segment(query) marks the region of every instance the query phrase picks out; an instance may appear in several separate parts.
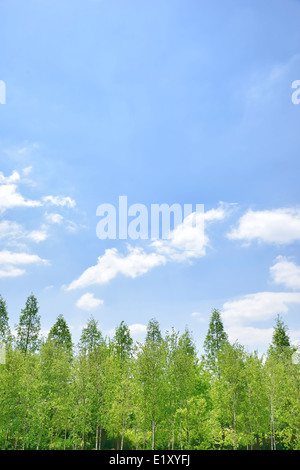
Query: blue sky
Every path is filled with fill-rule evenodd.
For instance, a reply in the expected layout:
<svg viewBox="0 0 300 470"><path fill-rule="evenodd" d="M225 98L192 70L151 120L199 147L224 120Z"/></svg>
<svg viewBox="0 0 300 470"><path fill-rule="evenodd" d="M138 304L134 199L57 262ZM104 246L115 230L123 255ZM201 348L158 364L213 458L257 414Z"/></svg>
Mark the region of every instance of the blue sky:
<svg viewBox="0 0 300 470"><path fill-rule="evenodd" d="M212 308L220 309L230 339L239 341L249 349L264 352L270 342L276 315L280 314L290 330L291 340L300 342L300 269L299 140L300 106L292 103L292 82L300 79L300 2L295 0L196 1L60 0L1 0L0 79L6 83L6 105L0 105L0 290L7 302L12 327L17 322L28 295L32 292L38 297L43 330L45 335L59 314L64 314L76 343L90 315L94 316L104 334L110 335L122 319L130 326L134 339L141 340L150 317L156 317L163 331L173 326L182 332L187 325L193 333L197 348L201 351ZM204 204L206 245L200 249L197 237L192 236L188 251L185 238L174 247L153 245L150 240L98 240L96 233L98 204L109 203L118 207L118 197L126 194L129 204Z"/></svg>

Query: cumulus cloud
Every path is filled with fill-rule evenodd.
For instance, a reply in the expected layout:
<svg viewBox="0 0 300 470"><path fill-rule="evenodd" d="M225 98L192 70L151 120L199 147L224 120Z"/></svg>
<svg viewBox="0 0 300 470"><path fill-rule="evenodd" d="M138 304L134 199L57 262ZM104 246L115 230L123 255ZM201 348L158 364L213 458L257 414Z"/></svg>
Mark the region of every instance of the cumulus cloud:
<svg viewBox="0 0 300 470"><path fill-rule="evenodd" d="M281 209L255 211L249 210L239 220L237 228L233 229L227 236L231 239L239 240L243 240L248 243L255 240L263 242L279 244L288 244L300 240L300 209L286 208Z"/></svg>
<svg viewBox="0 0 300 470"><path fill-rule="evenodd" d="M23 275L25 272L25 270L20 268L17 268L13 266L7 265L9 266L1 266L0 264L0 278L6 278L17 277Z"/></svg>
<svg viewBox="0 0 300 470"><path fill-rule="evenodd" d="M106 250L103 256L98 257L97 264L85 270L81 276L70 284L67 288L68 291L76 288L88 287L87 286L106 283L120 274L126 277L134 278L142 275L146 273L154 267L164 264L166 261L164 256L154 253L147 254L142 248L133 248L129 246L127 255L121 255L116 248Z"/></svg>
<svg viewBox="0 0 300 470"><path fill-rule="evenodd" d="M55 196L51 195L45 196L40 200L36 200L26 199L20 192L18 188L19 183L29 181L24 178L32 171L32 167L23 168L22 177L18 171L14 170L10 176L6 176L0 171L0 213L2 213L9 209L12 209L18 207L39 207L45 205L50 205L57 206L74 208L76 204L75 200L68 196Z"/></svg>
<svg viewBox="0 0 300 470"><path fill-rule="evenodd" d="M23 168L22 173L23 176L27 176L31 173L32 169L32 166L27 166L29 167Z"/></svg>
<svg viewBox="0 0 300 470"><path fill-rule="evenodd" d="M273 318L278 314L282 314L287 313L290 304L300 304L300 293L280 292L258 292L260 293L249 294L234 300L223 303L223 311L222 315L225 322L230 325L235 324L235 325L255 321L261 321Z"/></svg>
<svg viewBox="0 0 300 470"><path fill-rule="evenodd" d="M4 176L2 172L0 172L0 184L10 184L15 183L20 180L20 174L16 171L14 170L10 176L6 177Z"/></svg>
<svg viewBox="0 0 300 470"><path fill-rule="evenodd" d="M48 233L47 228L48 227L44 226L39 230L34 230L28 233L27 237L37 243L38 243L47 239L49 234Z"/></svg>
<svg viewBox="0 0 300 470"><path fill-rule="evenodd" d="M22 266L30 264L48 264L48 261L39 257L38 255L21 252L12 252L8 250L2 250L0 253L0 277L4 278L5 277L14 277L19 276L25 273L25 269L18 266Z"/></svg>
<svg viewBox="0 0 300 470"><path fill-rule="evenodd" d="M18 192L16 184L2 184L0 187L0 213L6 211L7 209L11 209L17 207L38 207L42 205L40 201L34 200L26 199Z"/></svg>
<svg viewBox="0 0 300 470"><path fill-rule="evenodd" d="M229 342L233 343L237 340L240 344L244 344L250 346L259 346L263 345L268 344L272 341L273 328L260 328L249 326L245 326L240 325L236 326L231 326L226 329L228 336Z"/></svg>
<svg viewBox="0 0 300 470"><path fill-rule="evenodd" d="M97 264L86 269L80 277L72 282L67 288L68 290L98 284L103 284L108 282L120 274L126 277L135 278L146 273L155 267L164 265L168 262L182 262L194 258L198 258L205 255L205 248L209 241L204 232L204 223L222 220L228 214L228 206L222 203L217 209L213 209L203 214L201 211L192 213L184 219L182 223L177 225L171 233L170 239L161 239L152 241L148 247L150 251L146 251L139 247L128 246L128 253L124 255L120 254L115 248L109 249L105 251L104 255L99 257Z"/></svg>
<svg viewBox="0 0 300 470"><path fill-rule="evenodd" d="M147 331L147 326L143 324L138 323L134 323L136 324L133 324L128 327L130 331L130 334L133 336L141 334L145 334Z"/></svg>
<svg viewBox="0 0 300 470"><path fill-rule="evenodd" d="M96 298L95 298L93 293L86 293L79 298L76 303L76 306L81 309L88 311L94 310L104 303L104 301L100 299Z"/></svg>
<svg viewBox="0 0 300 470"><path fill-rule="evenodd" d="M45 217L48 223L55 224L61 224L63 220L63 216L57 213L47 213L46 212Z"/></svg>
<svg viewBox="0 0 300 470"><path fill-rule="evenodd" d="M276 262L270 269L270 271L273 281L278 284L281 284L288 288L295 289L300 289L300 266L297 265L283 256L278 256Z"/></svg>
<svg viewBox="0 0 300 470"><path fill-rule="evenodd" d="M1 221L0 222L0 238L1 240L8 239L13 240L11 239L16 239L20 238L24 236L24 231L22 225L21 225L16 222L7 220L3 220Z"/></svg>
<svg viewBox="0 0 300 470"><path fill-rule="evenodd" d="M2 220L0 223L0 239L10 245L14 244L18 244L20 240L30 240L38 243L48 238L48 233L47 226L43 225L39 230L28 231L20 224L14 221L6 220Z"/></svg>
<svg viewBox="0 0 300 470"><path fill-rule="evenodd" d="M205 255L205 246L204 223L203 214L194 212L183 220L184 221L173 230L169 239L163 240L156 240L151 243L151 245L157 252L167 256L170 259L179 261L191 258L197 258Z"/></svg>
<svg viewBox="0 0 300 470"><path fill-rule="evenodd" d="M194 212L185 218L182 223L177 226L171 233L170 239L164 240L154 240L151 245L157 252L166 256L173 261L184 261L189 259L203 257L206 253L206 249L209 244L209 238L204 229L212 222L223 220L227 216L230 206L221 202L218 208L209 210L206 212Z"/></svg>
<svg viewBox="0 0 300 470"><path fill-rule="evenodd" d="M75 207L76 203L71 197L57 196L56 196L49 195L42 198L43 202L50 205L59 206L64 206L72 208Z"/></svg>

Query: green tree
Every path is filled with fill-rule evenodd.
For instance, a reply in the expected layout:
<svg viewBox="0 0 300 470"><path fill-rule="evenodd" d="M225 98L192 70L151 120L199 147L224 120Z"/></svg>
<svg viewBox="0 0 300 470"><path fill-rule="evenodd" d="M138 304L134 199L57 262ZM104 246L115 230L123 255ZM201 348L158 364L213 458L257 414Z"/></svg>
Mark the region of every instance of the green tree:
<svg viewBox="0 0 300 470"><path fill-rule="evenodd" d="M0 294L0 345L2 343L1 342L6 343L9 341L11 334L10 330L9 323L7 308L6 302Z"/></svg>
<svg viewBox="0 0 300 470"><path fill-rule="evenodd" d="M220 313L217 309L214 309L211 314L209 326L206 337L204 342L205 360L208 366L208 368L215 372L217 367L217 357L219 352L223 346L228 340L227 333L225 332L223 324Z"/></svg>
<svg viewBox="0 0 300 470"><path fill-rule="evenodd" d="M269 431L268 397L265 380L265 371L263 357L258 357L257 351L245 356L245 389L244 418L244 422L245 432L247 436L247 449L253 450L254 448L259 449L263 444L263 436L267 435Z"/></svg>
<svg viewBox="0 0 300 470"><path fill-rule="evenodd" d="M245 352L243 346L237 343L231 344L227 341L219 352L217 357L218 361L218 374L213 378L214 404L214 408L218 411L220 420L224 434L224 443L225 447L231 446L235 451L240 445L240 438L244 429L244 403L246 390L245 381Z"/></svg>
<svg viewBox="0 0 300 470"><path fill-rule="evenodd" d="M63 316L64 315L59 315L55 323L50 330L47 340L52 342L56 345L60 347L65 348L70 354L72 351L72 346L73 348L71 333L66 321Z"/></svg>
<svg viewBox="0 0 300 470"><path fill-rule="evenodd" d="M79 342L79 350L85 354L94 352L98 350L99 346L104 344L104 340L101 332L98 328L98 324L94 318L90 316L87 326L83 328L81 336Z"/></svg>
<svg viewBox="0 0 300 470"><path fill-rule="evenodd" d="M284 323L281 317L278 315L276 318L276 323L274 329L272 338L272 342L269 349L269 353L281 354L285 351L290 349L291 347L289 336L287 332L288 332L288 327Z"/></svg>
<svg viewBox="0 0 300 470"><path fill-rule="evenodd" d="M100 331L97 323L91 316L87 325L82 331L78 346L79 353L75 359L74 366L74 376L73 381L75 417L76 429L74 432L75 446L79 442L80 448L90 447L93 445L95 450L101 450L104 437L104 426L107 408L108 396L108 383L111 372L107 364L109 357L109 348Z"/></svg>
<svg viewBox="0 0 300 470"><path fill-rule="evenodd" d="M116 330L113 340L113 349L117 357L122 361L131 357L133 340L132 340L128 326L122 321Z"/></svg>
<svg viewBox="0 0 300 470"><path fill-rule="evenodd" d="M142 408L143 420L142 426L144 430L144 446L146 433L149 428L151 429L151 449L155 450L155 437L159 421L161 421L163 405L165 401L165 387L164 374L166 366L166 345L161 334L159 324L155 319L151 319L148 324L146 338L144 344L140 344L137 354L137 374L139 379L140 391L140 397L139 406Z"/></svg>
<svg viewBox="0 0 300 470"><path fill-rule="evenodd" d="M168 448L175 448L176 435L175 434L176 429L175 427L177 422L179 434L179 445L181 449L183 445L183 431L187 437L186 441L188 447L190 443L190 433L188 420L189 412L185 413L185 421L182 414L178 410L188 406L189 399L196 394L197 372L197 365L198 363L196 349L191 334L187 328L185 332L181 335L173 329L166 334L167 355L166 376L165 384L166 390L166 402L167 406L165 407L167 424L163 434L168 434Z"/></svg>
<svg viewBox="0 0 300 470"><path fill-rule="evenodd" d="M38 350L40 343L39 337L40 327L40 317L38 313L39 309L37 299L32 293L27 299L25 308L21 312L19 323L17 326L17 347L25 356L29 353L34 353Z"/></svg>

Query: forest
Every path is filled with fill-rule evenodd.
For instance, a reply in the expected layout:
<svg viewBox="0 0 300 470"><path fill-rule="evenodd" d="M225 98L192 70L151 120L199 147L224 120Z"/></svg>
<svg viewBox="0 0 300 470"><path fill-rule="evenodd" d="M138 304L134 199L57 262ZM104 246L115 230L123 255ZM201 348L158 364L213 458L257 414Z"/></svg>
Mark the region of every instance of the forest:
<svg viewBox="0 0 300 470"><path fill-rule="evenodd" d="M32 294L28 296L12 335L6 301L0 295L0 336L2 359L0 366L0 449L5 450L266 450L300 450L300 367L298 350L291 344L287 327L280 316L274 319L273 337L266 354L261 356L256 352L249 352L238 342L230 343L219 311L213 308L203 347L203 354L199 355L191 332L187 328L181 334L172 327L162 335L159 323L155 318L149 320L144 342L134 342L124 321L117 327L113 338L105 338L99 329L97 321L91 316L83 329L78 344L73 344L69 327L62 314L58 316L47 337L41 338L41 320L37 298Z"/></svg>

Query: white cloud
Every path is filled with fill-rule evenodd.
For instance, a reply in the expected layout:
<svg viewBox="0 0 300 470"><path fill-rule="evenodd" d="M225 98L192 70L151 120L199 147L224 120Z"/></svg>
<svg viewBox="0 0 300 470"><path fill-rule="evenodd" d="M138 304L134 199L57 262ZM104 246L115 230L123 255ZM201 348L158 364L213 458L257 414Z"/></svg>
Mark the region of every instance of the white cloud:
<svg viewBox="0 0 300 470"><path fill-rule="evenodd" d="M170 238L165 240L156 240L151 243L151 245L157 252L166 256L172 260L181 261L191 258L197 258L205 255L205 244L204 225L203 214L194 212L183 220L183 222L176 227L172 232Z"/></svg>
<svg viewBox="0 0 300 470"><path fill-rule="evenodd" d="M226 333L228 334L228 338L231 343L237 341L241 344L249 346L255 346L269 344L272 340L273 328L268 328L262 329L254 327L248 326L244 326L238 325L240 326L232 326L226 329Z"/></svg>
<svg viewBox="0 0 300 470"><path fill-rule="evenodd" d="M17 191L17 184L4 184L0 186L0 213L6 211L7 209L11 209L17 207L37 207L42 205L40 201L37 201L26 199Z"/></svg>
<svg viewBox="0 0 300 470"><path fill-rule="evenodd" d="M149 253L138 247L134 248L128 245L128 255L122 255L114 248L106 250L103 256L99 256L97 264L86 269L80 277L67 286L67 290L84 287L97 284L103 284L108 282L120 274L128 277L135 278L144 274L155 267L163 265L170 261L178 261L182 262L193 258L197 258L205 255L205 247L208 243L208 239L204 234L203 214L200 212L193 212L180 224L173 230L169 239L165 240L155 240L150 243L151 252ZM208 223L221 220L227 215L229 205L221 203L219 207L206 212L204 218Z"/></svg>
<svg viewBox="0 0 300 470"><path fill-rule="evenodd" d="M76 204L75 200L74 200L69 197L59 196L55 196L49 195L44 197L43 196L43 201L47 204L57 206L64 206L73 208Z"/></svg>
<svg viewBox="0 0 300 470"><path fill-rule="evenodd" d="M61 224L63 220L63 216L57 213L46 213L45 216L46 220L50 223L55 224Z"/></svg>
<svg viewBox="0 0 300 470"><path fill-rule="evenodd" d="M0 174L0 184L10 184L15 183L20 180L20 175L15 169L9 177L5 177L1 171Z"/></svg>
<svg viewBox="0 0 300 470"><path fill-rule="evenodd" d="M206 315L201 314L203 313L197 312L192 312L191 316L196 319L198 320L196 321L203 323L207 323L207 319Z"/></svg>
<svg viewBox="0 0 300 470"><path fill-rule="evenodd" d="M285 257L279 256L276 263L270 268L271 275L274 282L278 284L281 284L288 288L295 289L300 289L300 267L291 261L290 261Z"/></svg>
<svg viewBox="0 0 300 470"><path fill-rule="evenodd" d="M129 246L128 249L129 253L123 257L115 248L106 250L103 256L98 258L97 264L85 270L81 276L67 287L68 290L85 287L97 284L104 284L106 283L120 274L133 278L140 276L146 273L154 267L164 264L166 263L165 257L155 253L151 253L149 254L140 248L133 248Z"/></svg>
<svg viewBox="0 0 300 470"><path fill-rule="evenodd" d="M29 167L23 168L22 173L23 176L27 176L31 173L32 169L32 166L27 166Z"/></svg>
<svg viewBox="0 0 300 470"><path fill-rule="evenodd" d="M133 324L128 327L132 336L141 334L145 334L147 331L147 326L143 324L135 323L137 324Z"/></svg>
<svg viewBox="0 0 300 470"><path fill-rule="evenodd" d="M34 230L28 233L27 237L37 243L38 243L47 239L48 237L47 227L45 226L44 226L39 230Z"/></svg>
<svg viewBox="0 0 300 470"><path fill-rule="evenodd" d="M205 222L211 222L223 220L229 213L231 209L231 207L235 205L234 203L227 204L223 202L220 202L218 207L215 210L214 208L209 210L204 213L204 216Z"/></svg>
<svg viewBox="0 0 300 470"><path fill-rule="evenodd" d="M4 250L0 251L0 265L17 265L43 263L43 264L47 263L47 261L43 259L41 259L38 255L25 253L12 252L8 250Z"/></svg>
<svg viewBox="0 0 300 470"><path fill-rule="evenodd" d="M0 278L9 277L16 277L22 275L26 272L24 269L19 267L20 266L31 264L48 264L48 261L40 258L38 255L21 252L12 252L8 250L2 250L0 253Z"/></svg>
<svg viewBox="0 0 300 470"><path fill-rule="evenodd" d="M225 204L221 202L219 207L203 213L194 212L188 216L172 231L170 239L164 240L154 240L151 245L157 252L166 256L173 261L184 261L193 258L198 258L206 255L206 248L209 243L209 239L205 231L207 224L217 221L223 220L228 214L230 205Z"/></svg>
<svg viewBox="0 0 300 470"><path fill-rule="evenodd" d="M6 220L2 220L1 222L0 220L0 239L3 240L8 238L11 239L15 239L23 237L24 233L23 226L13 221Z"/></svg>
<svg viewBox="0 0 300 470"><path fill-rule="evenodd" d="M45 240L48 236L47 226L43 225L40 230L36 230L30 231L25 230L24 227L16 222L8 220L2 220L0 223L0 239L7 242L7 244L18 244L18 240L24 240L28 239L37 243Z"/></svg>
<svg viewBox="0 0 300 470"><path fill-rule="evenodd" d="M17 277L22 275L26 272L25 271L24 269L17 268L13 266L7 265L9 266L1 266L0 264L0 278L6 278Z"/></svg>
<svg viewBox="0 0 300 470"><path fill-rule="evenodd" d="M98 307L104 303L104 301L100 299L96 298L95 298L93 293L86 293L79 298L76 303L76 306L81 309L89 311L97 309Z"/></svg>
<svg viewBox="0 0 300 470"><path fill-rule="evenodd" d="M201 316L201 313L199 312L194 312L190 315L193 317L196 317Z"/></svg>
<svg viewBox="0 0 300 470"><path fill-rule="evenodd" d="M300 240L300 209L285 208L283 209L279 209L259 211L254 211L250 210L240 218L237 228L233 229L227 236L231 239L242 240L249 242L256 240L269 243L284 244L288 244Z"/></svg>
<svg viewBox="0 0 300 470"><path fill-rule="evenodd" d="M5 177L1 171L0 174L0 213L2 213L9 209L20 207L39 207L45 204L50 205L73 208L77 204L71 197L47 195L42 198L42 201L25 199L18 189L18 184L21 182L29 182L25 179L22 180L20 175L15 169L10 176ZM27 167L22 170L22 176L25 177L32 171L32 167Z"/></svg>
<svg viewBox="0 0 300 470"><path fill-rule="evenodd" d="M241 297L235 300L229 301L224 303L222 316L225 322L230 325L236 324L234 325L255 321L261 321L273 318L278 314L283 314L288 312L288 308L290 304L300 304L300 293L278 292L258 292L260 293L249 294Z"/></svg>

